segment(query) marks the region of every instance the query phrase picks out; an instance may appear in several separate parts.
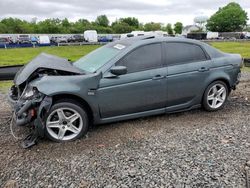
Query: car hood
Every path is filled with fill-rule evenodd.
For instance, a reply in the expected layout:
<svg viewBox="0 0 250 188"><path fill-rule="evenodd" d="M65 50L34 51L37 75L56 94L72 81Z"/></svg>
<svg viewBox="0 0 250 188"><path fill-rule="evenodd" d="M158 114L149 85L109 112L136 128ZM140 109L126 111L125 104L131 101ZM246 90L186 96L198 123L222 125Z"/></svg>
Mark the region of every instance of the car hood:
<svg viewBox="0 0 250 188"><path fill-rule="evenodd" d="M28 63L28 64L21 68L17 73L14 79L15 86L16 85L20 85L27 81L32 74L40 69L48 69L53 70L64 71L75 74L84 74L84 71L81 70L76 67L75 67L66 59L62 58L52 55L44 53L42 53L39 55Z"/></svg>

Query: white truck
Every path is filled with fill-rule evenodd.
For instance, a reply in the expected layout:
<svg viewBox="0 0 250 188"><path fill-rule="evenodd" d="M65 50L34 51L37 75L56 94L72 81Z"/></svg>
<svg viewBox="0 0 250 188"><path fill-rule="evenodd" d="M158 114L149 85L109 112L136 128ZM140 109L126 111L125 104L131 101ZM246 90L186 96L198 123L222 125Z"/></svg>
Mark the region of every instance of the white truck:
<svg viewBox="0 0 250 188"><path fill-rule="evenodd" d="M38 43L41 44L50 44L50 40L49 36L43 35L45 36L38 36Z"/></svg>
<svg viewBox="0 0 250 188"><path fill-rule="evenodd" d="M88 30L84 32L84 38L86 42L98 42L98 38L97 31L95 30Z"/></svg>
<svg viewBox="0 0 250 188"><path fill-rule="evenodd" d="M207 32L207 39L218 39L219 37L219 33L217 32Z"/></svg>

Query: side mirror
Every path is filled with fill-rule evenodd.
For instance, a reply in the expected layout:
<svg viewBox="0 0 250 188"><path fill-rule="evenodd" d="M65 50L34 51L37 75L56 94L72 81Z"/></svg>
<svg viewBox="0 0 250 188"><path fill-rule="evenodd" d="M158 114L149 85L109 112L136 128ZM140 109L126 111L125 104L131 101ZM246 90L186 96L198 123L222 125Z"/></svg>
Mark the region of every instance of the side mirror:
<svg viewBox="0 0 250 188"><path fill-rule="evenodd" d="M115 66L111 68L110 71L112 74L117 76L126 74L127 72L127 67L123 66Z"/></svg>

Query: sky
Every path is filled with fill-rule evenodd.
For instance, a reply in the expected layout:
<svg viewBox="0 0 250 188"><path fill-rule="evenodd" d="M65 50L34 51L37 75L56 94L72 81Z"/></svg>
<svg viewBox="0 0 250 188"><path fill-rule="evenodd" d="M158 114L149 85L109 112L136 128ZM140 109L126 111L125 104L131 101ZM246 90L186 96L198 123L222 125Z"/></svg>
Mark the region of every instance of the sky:
<svg viewBox="0 0 250 188"><path fill-rule="evenodd" d="M113 1L105 0L0 0L0 18L14 17L30 21L35 17L39 21L48 18L61 18L59 19L67 18L71 21L75 21L81 18L87 19L91 21L94 21L98 15L106 14L111 22L122 17L134 17L138 18L140 22L144 23L151 22L159 22L164 24L169 23L173 24L179 21L186 25L193 24L194 17L205 16L210 16L218 10L218 8L224 6L232 1L229 0L111 0ZM234 0L241 5L243 9L247 11L249 19L250 17L250 0Z"/></svg>

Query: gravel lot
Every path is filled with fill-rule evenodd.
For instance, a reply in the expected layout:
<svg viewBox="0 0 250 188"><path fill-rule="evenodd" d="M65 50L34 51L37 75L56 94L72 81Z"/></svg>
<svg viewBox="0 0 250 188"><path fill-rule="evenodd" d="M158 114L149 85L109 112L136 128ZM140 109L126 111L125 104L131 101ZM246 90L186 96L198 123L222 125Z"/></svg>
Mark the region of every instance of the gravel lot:
<svg viewBox="0 0 250 188"><path fill-rule="evenodd" d="M0 96L0 113L1 117L0 134L0 187L70 187L107 187L111 188L118 187L222 187L246 187L246 171L250 174L250 170L246 170L246 162L250 160L250 73L245 73L237 90L232 93L225 108L219 112L209 113L202 110L195 110L187 112L146 118L95 127L86 137L75 142L60 144L44 140L34 147L27 150L20 148L19 143L10 134L9 125L5 124L7 118L10 114L4 95Z"/></svg>

